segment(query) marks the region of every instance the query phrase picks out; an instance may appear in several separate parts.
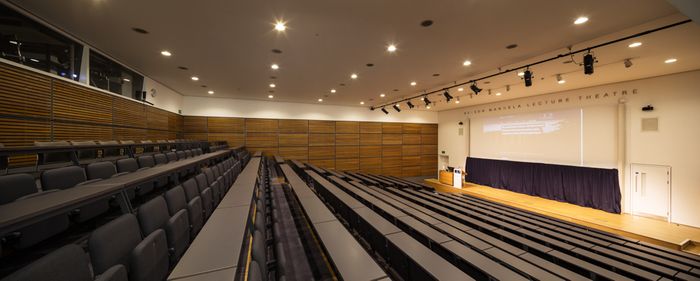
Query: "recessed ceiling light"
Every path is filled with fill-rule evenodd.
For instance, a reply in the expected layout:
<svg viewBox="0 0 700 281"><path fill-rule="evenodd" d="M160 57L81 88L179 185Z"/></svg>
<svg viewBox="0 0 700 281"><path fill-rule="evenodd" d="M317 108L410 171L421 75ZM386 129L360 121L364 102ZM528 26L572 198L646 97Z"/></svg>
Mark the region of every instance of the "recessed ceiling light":
<svg viewBox="0 0 700 281"><path fill-rule="evenodd" d="M279 65L277 64L272 64L271 67L271 69L275 70L279 69Z"/></svg>
<svg viewBox="0 0 700 281"><path fill-rule="evenodd" d="M173 54L170 51L166 50L162 50L161 53L164 56L169 57Z"/></svg>
<svg viewBox="0 0 700 281"><path fill-rule="evenodd" d="M380 97L384 98L386 96L383 92L382 94L381 92Z"/></svg>
<svg viewBox="0 0 700 281"><path fill-rule="evenodd" d="M216 93L212 90L210 90L209 89L208 94L211 94L209 95Z"/></svg>
<svg viewBox="0 0 700 281"><path fill-rule="evenodd" d="M395 52L397 49L396 45L392 44L391 44L387 46L387 51L390 52Z"/></svg>
<svg viewBox="0 0 700 281"><path fill-rule="evenodd" d="M582 17L578 17L574 22L574 24L575 24L579 25L585 23L589 20L587 17L581 16Z"/></svg>
<svg viewBox="0 0 700 281"><path fill-rule="evenodd" d="M330 92L332 93L336 93L336 89L331 89Z"/></svg>
<svg viewBox="0 0 700 281"><path fill-rule="evenodd" d="M469 66L473 63L471 61L467 60L466 59L463 63L463 66Z"/></svg>
<svg viewBox="0 0 700 281"><path fill-rule="evenodd" d="M273 83L272 83L270 84L269 85L270 88L274 88L277 86Z"/></svg>
<svg viewBox="0 0 700 281"><path fill-rule="evenodd" d="M558 84L562 84L566 83L566 80L562 80L564 79L557 81Z"/></svg>
<svg viewBox="0 0 700 281"><path fill-rule="evenodd" d="M196 81L200 80L199 79L197 76L193 76L192 75L191 80Z"/></svg>
<svg viewBox="0 0 700 281"><path fill-rule="evenodd" d="M678 60L675 58L670 58L664 61L664 62L668 64L676 62Z"/></svg>
<svg viewBox="0 0 700 281"><path fill-rule="evenodd" d="M274 98L274 95L268 95L269 100L270 99Z"/></svg>
<svg viewBox="0 0 700 281"><path fill-rule="evenodd" d="M319 97L318 102L323 102L323 100L324 99L320 98Z"/></svg>
<svg viewBox="0 0 700 281"><path fill-rule="evenodd" d="M503 94L501 92L497 92L495 95L497 96L501 96Z"/></svg>
<svg viewBox="0 0 700 281"><path fill-rule="evenodd" d="M461 92L462 91L464 91L464 89L460 87L461 88L456 89Z"/></svg>
<svg viewBox="0 0 700 281"><path fill-rule="evenodd" d="M416 86L418 84L414 81L413 81L409 84L412 86Z"/></svg>
<svg viewBox="0 0 700 281"><path fill-rule="evenodd" d="M520 76L524 76L525 73L521 71L522 72L518 72L517 75Z"/></svg>
<svg viewBox="0 0 700 281"><path fill-rule="evenodd" d="M364 101L361 101L360 104L363 105L365 104Z"/></svg>
<svg viewBox="0 0 700 281"><path fill-rule="evenodd" d="M126 82L131 82L131 80L127 78L123 78L123 81Z"/></svg>
<svg viewBox="0 0 700 281"><path fill-rule="evenodd" d="M353 79L357 79L358 77L358 75L354 73L352 74L351 74L350 78Z"/></svg>
<svg viewBox="0 0 700 281"><path fill-rule="evenodd" d="M640 46L643 44L640 42L634 42L630 44L627 46L630 48L635 48Z"/></svg>
<svg viewBox="0 0 700 281"><path fill-rule="evenodd" d="M566 83L566 80L564 80L561 74L557 74L556 77L557 82L558 84L562 84Z"/></svg>
<svg viewBox="0 0 700 281"><path fill-rule="evenodd" d="M286 30L286 23L281 21L277 21L274 26L275 30L282 32Z"/></svg>
<svg viewBox="0 0 700 281"><path fill-rule="evenodd" d="M431 109L431 106L429 105L425 107L428 109Z"/></svg>

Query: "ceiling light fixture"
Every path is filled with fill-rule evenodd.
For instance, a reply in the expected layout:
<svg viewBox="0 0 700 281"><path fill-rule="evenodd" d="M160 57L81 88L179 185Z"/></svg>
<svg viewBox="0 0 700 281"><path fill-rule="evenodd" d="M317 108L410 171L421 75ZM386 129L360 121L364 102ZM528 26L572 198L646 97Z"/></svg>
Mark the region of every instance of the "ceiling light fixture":
<svg viewBox="0 0 700 281"><path fill-rule="evenodd" d="M557 83L559 84L563 84L567 81L563 79L561 74L557 74L556 77Z"/></svg>
<svg viewBox="0 0 700 281"><path fill-rule="evenodd" d="M668 64L677 62L677 59L675 58L670 58L664 61L667 65Z"/></svg>
<svg viewBox="0 0 700 281"><path fill-rule="evenodd" d="M417 84L417 82L413 81L411 82L410 83L411 86L416 86Z"/></svg>
<svg viewBox="0 0 700 281"><path fill-rule="evenodd" d="M278 70L279 69L279 65L277 64L272 64L271 67L271 69L276 70Z"/></svg>
<svg viewBox="0 0 700 281"><path fill-rule="evenodd" d="M580 17L578 17L574 22L574 24L579 25L585 23L589 20L588 17L582 16Z"/></svg>
<svg viewBox="0 0 700 281"><path fill-rule="evenodd" d="M471 61L467 60L466 59L463 63L463 66L469 66L473 63Z"/></svg>
<svg viewBox="0 0 700 281"><path fill-rule="evenodd" d="M319 97L318 102L323 102L323 100L324 99L320 98Z"/></svg>
<svg viewBox="0 0 700 281"><path fill-rule="evenodd" d="M460 103L460 99L461 98L457 97L455 103L458 104Z"/></svg>
<svg viewBox="0 0 700 281"><path fill-rule="evenodd" d="M332 93L336 93L336 90L335 89L331 89L330 92Z"/></svg>
<svg viewBox="0 0 700 281"><path fill-rule="evenodd" d="M269 85L270 88L274 88L277 86L273 83L272 83L270 84Z"/></svg>
<svg viewBox="0 0 700 281"><path fill-rule="evenodd" d="M382 94L381 92L380 97L384 98L386 96L383 92Z"/></svg>
<svg viewBox="0 0 700 281"><path fill-rule="evenodd" d="M398 112L402 111L401 110L398 104L394 104L396 105L393 105L393 108Z"/></svg>
<svg viewBox="0 0 700 281"><path fill-rule="evenodd" d="M474 93L475 94L477 95L483 90L479 88L476 84L476 82L474 82L470 87L470 88Z"/></svg>
<svg viewBox="0 0 700 281"><path fill-rule="evenodd" d="M408 101L407 104L410 110L411 109L415 107L415 105L410 102L412 101Z"/></svg>
<svg viewBox="0 0 700 281"><path fill-rule="evenodd" d="M593 74L594 72L594 68L595 58L591 52L590 53L590 49L587 54L583 57L584 73L584 74L589 75Z"/></svg>
<svg viewBox="0 0 700 281"><path fill-rule="evenodd" d="M443 91L443 95L446 99L446 103L447 102L449 103L451 99L452 99L454 98L450 95L448 90L446 88L444 92Z"/></svg>
<svg viewBox="0 0 700 281"><path fill-rule="evenodd" d="M497 96L501 96L503 94L501 92L497 92L495 95Z"/></svg>
<svg viewBox="0 0 700 281"><path fill-rule="evenodd" d="M274 95L268 95L269 100L270 99L274 98Z"/></svg>
<svg viewBox="0 0 700 281"><path fill-rule="evenodd" d="M282 21L277 21L274 25L274 29L278 31L278 32L282 32L286 30L286 23Z"/></svg>
<svg viewBox="0 0 700 281"><path fill-rule="evenodd" d="M164 50L160 52L161 54L162 55L168 57L172 56L172 53L171 52L167 50Z"/></svg>
<svg viewBox="0 0 700 281"><path fill-rule="evenodd" d="M206 93L211 94L209 95L216 93L212 90L210 90Z"/></svg>
<svg viewBox="0 0 700 281"><path fill-rule="evenodd" d="M200 80L199 79L197 76L193 76L192 75L191 80L196 81Z"/></svg>
<svg viewBox="0 0 700 281"><path fill-rule="evenodd" d="M361 101L360 104L363 105L365 104L364 101Z"/></svg>
<svg viewBox="0 0 700 281"><path fill-rule="evenodd" d="M464 89L460 87L461 88L456 89L460 92L464 91Z"/></svg>
<svg viewBox="0 0 700 281"><path fill-rule="evenodd" d="M127 78L126 78L121 79L125 82L131 82L131 80Z"/></svg>
<svg viewBox="0 0 700 281"><path fill-rule="evenodd" d="M358 77L358 75L354 73L353 72L350 76L351 79L357 79Z"/></svg>
<svg viewBox="0 0 700 281"><path fill-rule="evenodd" d="M389 44L387 47L387 51L391 53L395 52L397 49L396 45L394 44Z"/></svg>
<svg viewBox="0 0 700 281"><path fill-rule="evenodd" d="M388 115L389 113L383 106L381 110L381 111Z"/></svg>
<svg viewBox="0 0 700 281"><path fill-rule="evenodd" d="M427 105L429 106L426 106L426 109L431 109L431 106Z"/></svg>
<svg viewBox="0 0 700 281"><path fill-rule="evenodd" d="M640 42L634 42L630 44L627 46L630 48L635 48L640 46L643 44Z"/></svg>
<svg viewBox="0 0 700 281"><path fill-rule="evenodd" d="M521 72L523 71L519 72L518 71L517 75L522 77L523 75L524 77L525 72Z"/></svg>
<svg viewBox="0 0 700 281"><path fill-rule="evenodd" d="M532 86L532 82L533 74L528 68L524 73L523 78L525 82L525 86L528 87Z"/></svg>
<svg viewBox="0 0 700 281"><path fill-rule="evenodd" d="M432 103L431 102L426 95L425 97L424 95L423 100L426 106L428 106Z"/></svg>

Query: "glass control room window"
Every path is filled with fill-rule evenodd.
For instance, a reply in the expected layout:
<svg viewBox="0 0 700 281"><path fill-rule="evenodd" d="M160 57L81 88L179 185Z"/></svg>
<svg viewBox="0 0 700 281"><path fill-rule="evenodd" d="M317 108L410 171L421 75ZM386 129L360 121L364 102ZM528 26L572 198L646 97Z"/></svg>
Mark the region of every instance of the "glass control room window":
<svg viewBox="0 0 700 281"><path fill-rule="evenodd" d="M17 63L78 81L80 68L83 46L60 34L0 3L0 57Z"/></svg>
<svg viewBox="0 0 700 281"><path fill-rule="evenodd" d="M143 76L140 75L104 56L91 50L90 53L89 65L90 73L89 77L90 85L102 89L109 91L113 93L139 100L141 99L141 93L143 86Z"/></svg>

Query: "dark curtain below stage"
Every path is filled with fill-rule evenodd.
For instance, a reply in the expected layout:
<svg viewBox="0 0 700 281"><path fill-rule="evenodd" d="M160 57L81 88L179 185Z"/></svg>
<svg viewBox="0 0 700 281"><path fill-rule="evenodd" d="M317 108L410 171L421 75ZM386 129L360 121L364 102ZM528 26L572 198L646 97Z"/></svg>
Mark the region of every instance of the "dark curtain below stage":
<svg viewBox="0 0 700 281"><path fill-rule="evenodd" d="M602 210L613 213L621 213L620 203L621 197L617 169L607 169L549 164L475 158L469 157L466 164L467 170L467 181L474 183L564 202Z"/></svg>

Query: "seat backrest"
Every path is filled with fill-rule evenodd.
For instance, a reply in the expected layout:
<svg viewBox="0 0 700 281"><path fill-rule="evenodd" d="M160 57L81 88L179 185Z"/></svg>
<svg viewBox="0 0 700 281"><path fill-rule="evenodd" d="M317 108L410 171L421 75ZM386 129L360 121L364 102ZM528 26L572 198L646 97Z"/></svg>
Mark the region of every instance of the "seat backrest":
<svg viewBox="0 0 700 281"><path fill-rule="evenodd" d="M168 207L164 198L159 196L139 206L138 211L138 219L141 231L145 237L158 229L164 229L167 223L170 216L168 212Z"/></svg>
<svg viewBox="0 0 700 281"><path fill-rule="evenodd" d="M177 161L178 159L176 153L172 152L168 152L167 154L166 152L166 156L169 162Z"/></svg>
<svg viewBox="0 0 700 281"><path fill-rule="evenodd" d="M159 165L168 163L168 160L166 155L161 153L158 153L154 155L154 157L156 165Z"/></svg>
<svg viewBox="0 0 700 281"><path fill-rule="evenodd" d="M182 186L185 192L186 197L188 202L195 198L195 197L199 196L200 192L197 184L195 178L191 178L182 183Z"/></svg>
<svg viewBox="0 0 700 281"><path fill-rule="evenodd" d="M216 177L215 177L213 172L211 168L207 167L207 168L202 169L202 171L206 176L207 180L207 184L210 185L216 180Z"/></svg>
<svg viewBox="0 0 700 281"><path fill-rule="evenodd" d="M164 230L158 229L146 237L141 242L136 245L131 252L130 261L129 281L141 281L166 280L169 268L168 248L166 236Z"/></svg>
<svg viewBox="0 0 700 281"><path fill-rule="evenodd" d="M97 156L97 149L92 148L94 149L81 150L77 150L77 153L78 159L85 159L96 158ZM77 147L84 146L92 146L96 145L95 141L70 141L70 144Z"/></svg>
<svg viewBox="0 0 700 281"><path fill-rule="evenodd" d="M187 157L185 152L180 150L181 151L177 151L176 154L179 160L186 159Z"/></svg>
<svg viewBox="0 0 700 281"><path fill-rule="evenodd" d="M155 166L155 161L153 156L149 155L146 155L138 157L138 161L139 165L141 168L146 167L151 167Z"/></svg>
<svg viewBox="0 0 700 281"><path fill-rule="evenodd" d="M63 152L58 152L38 153L38 163L41 164L57 163L62 162L72 162L72 156L71 156L73 152L69 151ZM66 141L61 141L47 142L35 141L34 144L35 147L45 147L66 146L70 146L70 143Z"/></svg>
<svg viewBox="0 0 700 281"><path fill-rule="evenodd" d="M204 189L208 188L209 186L206 175L203 173L201 173L195 176L195 181L197 182L200 193L204 191Z"/></svg>
<svg viewBox="0 0 700 281"><path fill-rule="evenodd" d="M134 144L136 143L132 140L121 140L120 143L123 144Z"/></svg>
<svg viewBox="0 0 700 281"><path fill-rule="evenodd" d="M130 273L131 265L129 261L131 252L142 241L141 233L137 219L133 214L125 214L94 230L88 240L88 246L93 267L95 274L101 274L112 266L119 264L124 265Z"/></svg>
<svg viewBox="0 0 700 281"><path fill-rule="evenodd" d="M34 177L28 174L13 174L11 175L0 176L0 205L5 204L12 202L21 197L38 192L35 182Z"/></svg>
<svg viewBox="0 0 700 281"><path fill-rule="evenodd" d="M111 177L117 173L116 166L112 162L106 161L99 162L91 163L86 166L87 179L91 180L94 179L107 179Z"/></svg>
<svg viewBox="0 0 700 281"><path fill-rule="evenodd" d="M187 158L190 158L194 156L192 151L190 150L186 150L184 151Z"/></svg>
<svg viewBox="0 0 700 281"><path fill-rule="evenodd" d="M58 189L65 189L73 187L87 180L86 175L84 169L78 166L68 166L44 171L41 175L41 182L43 190Z"/></svg>
<svg viewBox="0 0 700 281"><path fill-rule="evenodd" d="M6 277L3 281L49 280L56 281L93 281L92 277L85 253L80 247L74 244L68 244L44 256Z"/></svg>
<svg viewBox="0 0 700 281"><path fill-rule="evenodd" d="M139 169L139 166L136 159L132 158L128 158L124 159L120 159L116 161L117 165L118 172L122 173L123 172L133 172Z"/></svg>
<svg viewBox="0 0 700 281"><path fill-rule="evenodd" d="M170 215L174 215L181 210L186 209L187 207L186 195L181 185L179 185L174 187L167 191L164 196L168 206L168 210Z"/></svg>
<svg viewBox="0 0 700 281"><path fill-rule="evenodd" d="M248 276L247 280L254 281L260 281L267 280L267 278L263 278L262 272L259 263L255 261L251 261L249 268Z"/></svg>
<svg viewBox="0 0 700 281"><path fill-rule="evenodd" d="M105 148L104 150L103 148L103 153L102 157L108 157L121 156L121 149L117 148ZM117 145L120 143L119 142L115 140L112 140L108 141L98 141L97 143L100 145Z"/></svg>

